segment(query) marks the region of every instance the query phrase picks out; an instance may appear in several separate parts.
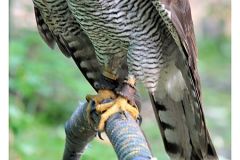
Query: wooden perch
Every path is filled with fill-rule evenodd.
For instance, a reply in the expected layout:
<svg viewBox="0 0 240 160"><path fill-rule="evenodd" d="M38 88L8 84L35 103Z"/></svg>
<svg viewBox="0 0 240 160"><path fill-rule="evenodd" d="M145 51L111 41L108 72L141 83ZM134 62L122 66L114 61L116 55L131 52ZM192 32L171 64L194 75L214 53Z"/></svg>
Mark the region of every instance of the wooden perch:
<svg viewBox="0 0 240 160"><path fill-rule="evenodd" d="M105 128L105 131L109 139L112 144L119 160L148 160L152 159L152 155L149 148L144 136L139 126L133 118L127 113L122 114L120 113L116 113L107 120ZM85 149L88 143L96 136L97 132L88 124L86 108L87 108L87 103L80 103L80 104L69 120L67 121L65 126L66 138L65 148L63 158L63 160L79 160ZM94 121L94 126L95 128L98 124L100 116L95 111L91 115ZM94 109L94 103L91 103L91 105ZM101 159L101 155L99 155L99 159Z"/></svg>

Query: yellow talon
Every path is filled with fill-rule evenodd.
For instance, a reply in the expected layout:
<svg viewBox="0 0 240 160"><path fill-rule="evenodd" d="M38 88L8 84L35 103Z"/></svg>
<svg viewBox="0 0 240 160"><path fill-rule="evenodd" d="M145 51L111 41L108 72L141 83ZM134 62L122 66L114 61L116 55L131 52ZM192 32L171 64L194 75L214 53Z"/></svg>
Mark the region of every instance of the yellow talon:
<svg viewBox="0 0 240 160"><path fill-rule="evenodd" d="M117 99L112 102L107 103L98 105L96 107L96 111L102 113L98 127L99 132L104 130L105 123L110 116L118 112L121 112L126 111L130 113L134 119L137 119L139 112L137 108L129 104L127 99L121 96L120 95Z"/></svg>
<svg viewBox="0 0 240 160"><path fill-rule="evenodd" d="M137 119L139 112L137 108L129 104L127 99L121 96L120 96L116 98L116 94L113 91L109 90L99 90L97 95L88 95L86 96L86 100L89 101L91 100L95 102L97 112L102 113L98 127L99 132L104 130L105 123L110 116L116 113L126 111L130 113L134 119ZM91 107L90 102L87 107L88 121L88 122L91 126L92 122L90 114L91 110ZM101 104L104 99L112 99L114 100L108 103Z"/></svg>
<svg viewBox="0 0 240 160"><path fill-rule="evenodd" d="M113 100L112 102L101 104L97 105L96 107L96 111L101 113L107 110L113 106L114 104Z"/></svg>
<svg viewBox="0 0 240 160"><path fill-rule="evenodd" d="M87 94L86 99L89 103L90 100L94 101L96 106L100 104L103 100L108 99L114 99L116 98L116 94L112 91L111 90L103 89L104 90L99 90L97 95L88 95ZM91 105L92 104L88 103L87 110L87 111L88 122L91 126L92 122L90 114L91 110Z"/></svg>

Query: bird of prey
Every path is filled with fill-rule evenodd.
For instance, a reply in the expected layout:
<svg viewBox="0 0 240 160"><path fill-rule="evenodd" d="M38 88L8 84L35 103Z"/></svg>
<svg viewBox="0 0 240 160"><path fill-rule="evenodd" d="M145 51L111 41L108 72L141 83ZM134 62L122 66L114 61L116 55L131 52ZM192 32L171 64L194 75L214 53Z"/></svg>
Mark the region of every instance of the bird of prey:
<svg viewBox="0 0 240 160"><path fill-rule="evenodd" d="M135 85L136 81L142 81L149 93L160 130L164 144L166 150L171 159L200 160L213 160L218 159L208 131L206 126L202 107L200 83L196 62L197 58L197 52L194 32L189 0L33 0L37 24L40 35L52 49L55 43L56 43L63 54L73 59L82 73L92 86L99 93L96 95L88 95L86 100L94 100L97 106L96 111L102 114L98 129L103 130L105 122L113 113L127 111L136 119L139 114L139 109L136 97ZM113 101L105 104L101 104L102 99L112 98Z"/></svg>

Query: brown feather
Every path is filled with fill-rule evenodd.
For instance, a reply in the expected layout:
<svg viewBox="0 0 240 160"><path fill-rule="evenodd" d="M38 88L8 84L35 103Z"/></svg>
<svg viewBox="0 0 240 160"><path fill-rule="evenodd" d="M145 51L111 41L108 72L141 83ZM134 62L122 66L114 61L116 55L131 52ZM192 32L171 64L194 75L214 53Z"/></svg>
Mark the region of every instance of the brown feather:
<svg viewBox="0 0 240 160"><path fill-rule="evenodd" d="M191 13L190 5L188 0L152 0L153 3L159 12L160 7L164 7L168 11L170 12L171 17L165 21L173 37L177 34L177 38L175 37L175 41L180 40L180 44L176 43L181 51L182 50L187 60L188 61L184 60L183 56L179 53L178 57L178 61L176 65L181 71L184 78L188 87L189 92L193 91L195 96L191 95L189 101L185 96L183 102L183 108L187 110L185 114L189 131L191 138L191 144L195 153L191 156L196 156L201 158L206 156L211 159L217 159L216 152L210 138L208 131L206 127L204 116L202 108L201 97L200 80L197 68L197 52L196 43L193 25ZM197 105L189 104L194 102L196 98ZM154 103L155 107L158 105L155 99ZM182 66L187 65L187 70ZM191 111L191 107L194 107L193 111ZM191 130L195 129L196 131ZM193 122L189 121L193 120Z"/></svg>
<svg viewBox="0 0 240 160"><path fill-rule="evenodd" d="M196 42L195 38L194 29L193 25L191 12L190 5L188 0L160 0L160 3L165 5L165 8L169 10L171 13L171 19L174 26L186 51L185 54L188 59L189 66L192 71L194 80L196 82L196 86L198 90L199 95L200 97L200 86L199 77L197 69L197 58L198 54L196 46Z"/></svg>

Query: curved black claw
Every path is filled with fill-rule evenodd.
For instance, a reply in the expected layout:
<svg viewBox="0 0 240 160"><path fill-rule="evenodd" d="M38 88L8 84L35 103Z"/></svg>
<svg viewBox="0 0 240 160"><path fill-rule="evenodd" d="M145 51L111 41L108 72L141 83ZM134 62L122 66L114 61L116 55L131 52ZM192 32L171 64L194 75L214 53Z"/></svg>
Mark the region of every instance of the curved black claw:
<svg viewBox="0 0 240 160"><path fill-rule="evenodd" d="M137 122L139 125L139 127L142 123L142 117L139 113L138 119L137 117Z"/></svg>
<svg viewBox="0 0 240 160"><path fill-rule="evenodd" d="M104 140L101 135L101 133L102 132L98 131L97 132L98 137L102 140Z"/></svg>

